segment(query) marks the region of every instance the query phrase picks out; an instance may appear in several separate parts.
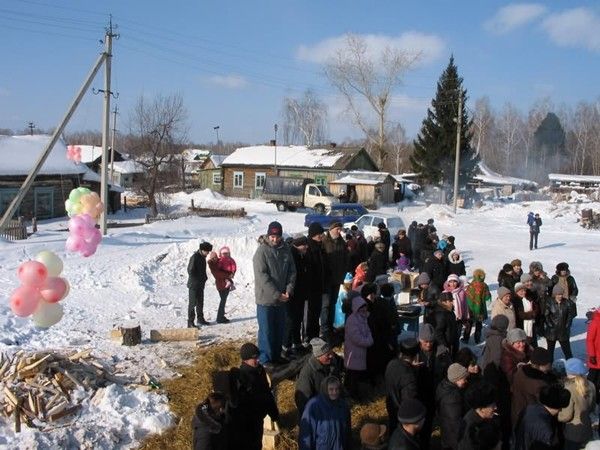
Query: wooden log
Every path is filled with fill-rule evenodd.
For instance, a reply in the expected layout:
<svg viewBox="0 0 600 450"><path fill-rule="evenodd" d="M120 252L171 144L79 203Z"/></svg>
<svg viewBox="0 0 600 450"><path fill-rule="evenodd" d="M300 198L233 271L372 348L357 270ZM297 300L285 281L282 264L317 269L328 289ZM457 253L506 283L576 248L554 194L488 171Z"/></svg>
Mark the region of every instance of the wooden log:
<svg viewBox="0 0 600 450"><path fill-rule="evenodd" d="M46 415L45 405L43 395L37 395L36 398L36 407L38 414L38 415L41 419L45 419Z"/></svg>
<svg viewBox="0 0 600 450"><path fill-rule="evenodd" d="M123 338L123 332L121 328L119 328L111 330L109 336L111 340L119 343L122 344Z"/></svg>
<svg viewBox="0 0 600 450"><path fill-rule="evenodd" d="M67 358L70 359L68 360L74 361L81 358L85 359L85 358L89 357L92 351L92 349L87 349L75 353Z"/></svg>
<svg viewBox="0 0 600 450"><path fill-rule="evenodd" d="M18 399L15 395L9 388L5 386L4 388L4 392L7 399L9 399L14 406L17 406L18 404Z"/></svg>
<svg viewBox="0 0 600 450"><path fill-rule="evenodd" d="M54 414L49 415L48 418L50 422L52 422L64 417L72 414L78 410L80 406L81 405L74 405L74 406L64 409Z"/></svg>
<svg viewBox="0 0 600 450"><path fill-rule="evenodd" d="M150 339L152 342L165 341L194 341L198 340L200 334L199 329L195 328L175 328L169 329L150 330Z"/></svg>
<svg viewBox="0 0 600 450"><path fill-rule="evenodd" d="M20 405L20 401L19 401L16 406L14 410L14 414L15 430L16 433L20 433L21 429L21 420Z"/></svg>
<svg viewBox="0 0 600 450"><path fill-rule="evenodd" d="M68 406L69 405L67 401L62 401L62 402L56 405L48 411L47 412L47 416L50 417L57 414L67 408Z"/></svg>
<svg viewBox="0 0 600 450"><path fill-rule="evenodd" d="M129 327L121 327L122 333L123 334L122 341L122 345L133 346L137 345L141 343L141 328L139 324L137 326Z"/></svg>

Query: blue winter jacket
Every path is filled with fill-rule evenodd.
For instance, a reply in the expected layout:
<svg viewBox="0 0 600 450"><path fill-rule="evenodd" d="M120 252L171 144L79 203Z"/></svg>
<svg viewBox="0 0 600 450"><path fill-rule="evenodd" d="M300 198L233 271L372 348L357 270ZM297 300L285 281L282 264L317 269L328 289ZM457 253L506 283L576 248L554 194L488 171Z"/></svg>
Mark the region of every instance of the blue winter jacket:
<svg viewBox="0 0 600 450"><path fill-rule="evenodd" d="M309 400L303 412L300 424L299 439L299 450L343 450L351 448L351 430L350 409L343 398L334 401L330 400L325 394L319 394Z"/></svg>

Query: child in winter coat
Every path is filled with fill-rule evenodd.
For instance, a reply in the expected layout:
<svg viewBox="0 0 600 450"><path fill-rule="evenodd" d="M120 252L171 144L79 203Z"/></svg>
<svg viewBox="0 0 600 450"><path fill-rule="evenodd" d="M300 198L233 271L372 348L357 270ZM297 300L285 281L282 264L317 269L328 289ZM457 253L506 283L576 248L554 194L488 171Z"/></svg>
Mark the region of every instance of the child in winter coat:
<svg viewBox="0 0 600 450"><path fill-rule="evenodd" d="M351 291L353 279L352 275L348 272L345 276L343 283L340 287L338 296L335 307L334 320L333 324L334 328L343 328L346 320L346 311L350 310L347 305L348 293Z"/></svg>
<svg viewBox="0 0 600 450"><path fill-rule="evenodd" d="M219 250L218 268L222 270L231 273L226 282L226 288L230 290L234 290L233 283L233 278L237 270L237 266L235 261L230 255L230 251L229 247L225 246Z"/></svg>
<svg viewBox="0 0 600 450"><path fill-rule="evenodd" d="M410 271L410 267L411 267L409 258L403 253L400 253L400 256L395 260L396 264L395 271L399 272Z"/></svg>
<svg viewBox="0 0 600 450"><path fill-rule="evenodd" d="M467 305L471 319L468 326L469 330L469 335L472 322L475 322L475 330L474 339L476 344L479 344L481 338L482 324L487 318L487 303L491 301L491 294L488 286L485 282L485 272L481 269L477 269L473 271L473 279L466 289L466 295Z"/></svg>
<svg viewBox="0 0 600 450"><path fill-rule="evenodd" d="M465 330L462 338L463 342L468 342L470 336L467 331L470 333L469 317L469 310L467 306L465 289L463 284L457 274L450 274L444 284L444 292L452 293L453 301L453 307L456 317L458 334L459 336L463 325L465 325Z"/></svg>
<svg viewBox="0 0 600 450"><path fill-rule="evenodd" d="M352 290L359 290L360 288L366 281L368 266L367 262L362 262L357 266L355 270L355 274L354 278L352 282Z"/></svg>
<svg viewBox="0 0 600 450"><path fill-rule="evenodd" d="M344 357L344 365L346 369L346 386L350 395L354 398L357 398L359 393L359 384L366 379L367 371L367 350L374 342L368 323L368 309L366 301L360 296L355 296L352 301L352 312L346 322L345 328Z"/></svg>

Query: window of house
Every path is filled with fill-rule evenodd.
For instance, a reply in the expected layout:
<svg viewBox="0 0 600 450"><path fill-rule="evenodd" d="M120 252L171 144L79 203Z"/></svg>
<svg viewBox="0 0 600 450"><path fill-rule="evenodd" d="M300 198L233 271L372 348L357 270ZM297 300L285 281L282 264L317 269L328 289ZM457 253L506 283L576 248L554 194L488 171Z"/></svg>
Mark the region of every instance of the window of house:
<svg viewBox="0 0 600 450"><path fill-rule="evenodd" d="M315 176L315 184L325 186L327 185L327 177L325 176Z"/></svg>
<svg viewBox="0 0 600 450"><path fill-rule="evenodd" d="M8 208L10 204L18 192L18 189L12 188L0 188L0 214L4 214L4 213ZM19 208L13 217L18 217L20 208Z"/></svg>
<svg viewBox="0 0 600 450"><path fill-rule="evenodd" d="M233 187L236 188L243 188L244 180L244 173L242 172L234 172L233 183Z"/></svg>
<svg viewBox="0 0 600 450"><path fill-rule="evenodd" d="M221 184L222 179L221 178L221 174L219 173L213 173L212 178L212 183L217 185Z"/></svg>
<svg viewBox="0 0 600 450"><path fill-rule="evenodd" d="M54 189L50 187L39 187L34 189L34 216L40 219L50 218L54 216Z"/></svg>
<svg viewBox="0 0 600 450"><path fill-rule="evenodd" d="M258 173L258 171L255 175L255 188L260 190L264 189L266 174L264 173Z"/></svg>

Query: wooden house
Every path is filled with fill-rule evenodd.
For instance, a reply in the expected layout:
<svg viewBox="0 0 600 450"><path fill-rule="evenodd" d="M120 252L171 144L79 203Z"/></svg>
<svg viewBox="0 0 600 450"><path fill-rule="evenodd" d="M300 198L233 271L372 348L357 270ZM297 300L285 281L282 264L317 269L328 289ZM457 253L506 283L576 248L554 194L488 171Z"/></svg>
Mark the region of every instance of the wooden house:
<svg viewBox="0 0 600 450"><path fill-rule="evenodd" d="M329 182L329 186L331 191L334 195L338 196L343 192L349 200L357 199L356 201L369 208L376 208L384 204L393 203L395 199L394 189L397 181L390 174L385 172L363 171L354 170L352 171L344 171L340 173L338 178Z"/></svg>
<svg viewBox="0 0 600 450"><path fill-rule="evenodd" d="M379 169L364 148L343 148L332 145L327 148L308 148L304 146L288 146L264 145L258 146L238 148L222 162L222 172L223 192L229 196L255 198L260 197L263 189L266 176L287 176L314 179L316 183L327 186L331 181L335 180L340 172L352 170L362 170L375 171Z"/></svg>
<svg viewBox="0 0 600 450"><path fill-rule="evenodd" d="M195 176L194 181L200 189L208 189L219 192L223 191L223 171L221 166L223 162L228 155L212 154L203 163Z"/></svg>

